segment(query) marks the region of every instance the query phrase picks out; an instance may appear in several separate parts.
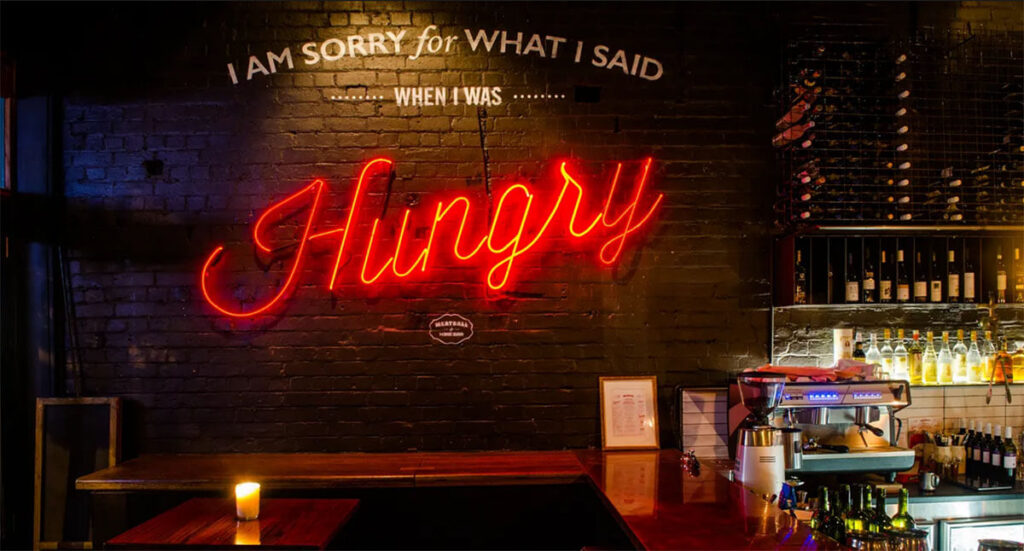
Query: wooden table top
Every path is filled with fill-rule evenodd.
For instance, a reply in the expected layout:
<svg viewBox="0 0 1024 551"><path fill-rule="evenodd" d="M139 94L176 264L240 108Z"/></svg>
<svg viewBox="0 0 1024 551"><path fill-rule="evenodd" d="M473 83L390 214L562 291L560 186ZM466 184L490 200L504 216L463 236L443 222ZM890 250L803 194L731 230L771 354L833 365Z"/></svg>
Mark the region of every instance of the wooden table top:
<svg viewBox="0 0 1024 551"><path fill-rule="evenodd" d="M235 518L234 499L218 498L194 498L123 533L107 542L107 547L141 549L179 549L192 547L205 549L248 548L289 549L324 549L356 510L359 501L352 499L261 499L259 519L239 522Z"/></svg>
<svg viewBox="0 0 1024 551"><path fill-rule="evenodd" d="M583 481L591 483L638 549L714 548L718 550L735 549L840 549L836 542L819 536L735 482L731 482L718 472L729 467L707 459L697 476L682 467L682 454L676 450L637 452L572 451L502 452L451 452L388 454L267 454L161 455L143 456L77 479L78 490L117 491L226 490L242 478L259 482L267 489L290 489L436 485L469 486L504 484L567 484Z"/></svg>

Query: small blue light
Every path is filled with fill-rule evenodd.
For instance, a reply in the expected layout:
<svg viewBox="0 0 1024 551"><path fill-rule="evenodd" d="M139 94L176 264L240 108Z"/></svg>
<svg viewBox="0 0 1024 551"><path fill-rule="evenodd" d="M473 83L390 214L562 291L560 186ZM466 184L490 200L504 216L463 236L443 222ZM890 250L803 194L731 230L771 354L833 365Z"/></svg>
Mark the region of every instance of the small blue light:
<svg viewBox="0 0 1024 551"><path fill-rule="evenodd" d="M878 399L882 398L882 392L853 392L853 398L857 400L870 399Z"/></svg>
<svg viewBox="0 0 1024 551"><path fill-rule="evenodd" d="M807 393L807 398L812 401L835 401L839 399L839 394L836 392L821 392L813 393Z"/></svg>

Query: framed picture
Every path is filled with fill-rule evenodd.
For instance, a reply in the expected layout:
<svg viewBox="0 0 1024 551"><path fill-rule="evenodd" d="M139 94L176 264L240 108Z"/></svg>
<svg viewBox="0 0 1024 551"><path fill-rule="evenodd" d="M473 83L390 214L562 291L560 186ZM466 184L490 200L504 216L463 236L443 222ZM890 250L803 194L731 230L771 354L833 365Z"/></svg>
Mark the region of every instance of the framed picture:
<svg viewBox="0 0 1024 551"><path fill-rule="evenodd" d="M602 434L602 448L606 450L627 449L659 449L659 429L657 415L656 376L647 377L603 377L599 378Z"/></svg>

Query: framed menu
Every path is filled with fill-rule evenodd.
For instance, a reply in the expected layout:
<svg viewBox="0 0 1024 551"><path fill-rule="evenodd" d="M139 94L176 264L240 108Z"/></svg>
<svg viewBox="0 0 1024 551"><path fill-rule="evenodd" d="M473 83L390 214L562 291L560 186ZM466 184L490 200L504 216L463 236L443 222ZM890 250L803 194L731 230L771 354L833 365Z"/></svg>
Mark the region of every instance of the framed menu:
<svg viewBox="0 0 1024 551"><path fill-rule="evenodd" d="M607 450L626 449L660 449L656 394L657 385L655 376L647 377L603 377L599 378L602 434L602 448Z"/></svg>

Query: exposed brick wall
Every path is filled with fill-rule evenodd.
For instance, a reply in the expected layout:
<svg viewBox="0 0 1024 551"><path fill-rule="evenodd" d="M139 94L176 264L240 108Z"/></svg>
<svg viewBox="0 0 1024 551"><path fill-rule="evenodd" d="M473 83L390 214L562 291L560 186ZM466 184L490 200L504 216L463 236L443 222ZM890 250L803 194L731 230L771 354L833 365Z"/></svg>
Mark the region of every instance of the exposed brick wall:
<svg viewBox="0 0 1024 551"><path fill-rule="evenodd" d="M321 3L119 7L99 17L69 8L63 18L90 17L65 75L63 152L73 248L71 265L85 390L90 395L122 396L136 405L126 432L139 451L317 451L585 447L599 444L597 377L604 375L657 374L664 443L669 446L671 389L676 385L721 384L727 374L768 360L770 335L770 209L775 181L770 135L777 42L769 6L744 5ZM235 259L245 259L254 214L317 175L329 181L336 210L362 162L379 153L395 158L397 170L388 213L447 189L481 195L483 166L476 108L457 106L397 109L392 102L329 102L330 95L361 93L391 95L392 86L501 85L506 93L566 93L567 101L507 103L488 109L486 145L494 177L544 175L552 158L570 156L595 173L610 161L655 157L653 186L667 195L650 231L632 244L618 270L602 269L587 255L567 250L526 257L516 299L488 300L476 272L453 271L447 284L392 285L370 294L349 272L334 299L323 289L324 267L313 261L282 316L259 325L230 323L207 307L197 288L199 266L215 244L226 241ZM430 23L453 35L467 27L545 33L642 52L663 62L666 76L654 83L593 67L496 54L470 54L464 40L457 56L348 58L306 70L297 54L300 43L405 28L411 38ZM242 68L248 55L291 47L297 68L233 86L224 69L228 61ZM475 322L477 335L457 348L431 343L427 321L446 312L458 312ZM599 103L571 102L574 85L601 86ZM162 162L161 174L147 174L146 161Z"/></svg>

